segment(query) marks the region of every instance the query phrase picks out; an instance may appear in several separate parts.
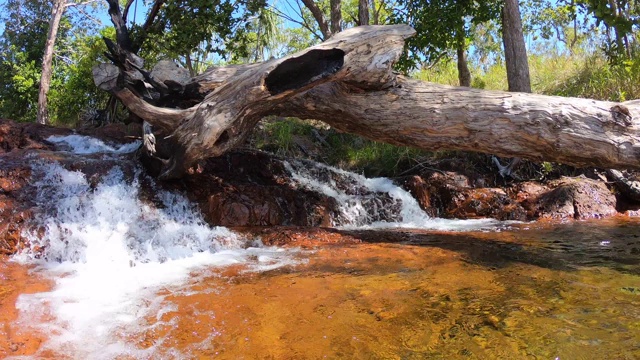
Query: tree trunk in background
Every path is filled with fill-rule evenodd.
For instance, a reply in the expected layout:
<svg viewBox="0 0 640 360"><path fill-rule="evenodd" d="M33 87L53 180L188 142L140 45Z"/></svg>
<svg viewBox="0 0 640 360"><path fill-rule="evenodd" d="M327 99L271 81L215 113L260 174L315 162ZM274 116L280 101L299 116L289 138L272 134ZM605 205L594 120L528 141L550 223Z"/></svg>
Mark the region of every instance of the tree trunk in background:
<svg viewBox="0 0 640 360"><path fill-rule="evenodd" d="M186 54L185 57L185 64L190 75L192 77L196 75L195 71L193 67L191 56L190 54Z"/></svg>
<svg viewBox="0 0 640 360"><path fill-rule="evenodd" d="M519 10L518 0L505 0L502 15L502 31L505 54L505 59L507 71L508 90L515 92L531 92L529 69L526 49L522 27L520 11Z"/></svg>
<svg viewBox="0 0 640 360"><path fill-rule="evenodd" d="M49 23L49 30L45 46L45 50L43 58L41 78L40 81L38 102L37 117L37 122L41 124L49 123L47 103L47 98L50 87L52 76L53 56L55 43L59 27L62 16L65 10L66 0L54 0L52 11L52 16Z"/></svg>
<svg viewBox="0 0 640 360"><path fill-rule="evenodd" d="M620 54L627 54L626 47L623 42L623 31L620 30L618 24L613 26L615 32L617 51ZM616 0L609 0L609 5L611 9L612 14L617 17L625 17L619 10Z"/></svg>
<svg viewBox="0 0 640 360"><path fill-rule="evenodd" d="M342 20L341 7L341 0L330 0L330 8L331 28L331 32L333 36L338 33L343 29L341 24Z"/></svg>
<svg viewBox="0 0 640 360"><path fill-rule="evenodd" d="M370 25L380 25L380 12L383 5L384 0L380 0L380 6L376 8L376 4L375 0L370 0L371 4L370 8L373 15L373 21Z"/></svg>
<svg viewBox="0 0 640 360"><path fill-rule="evenodd" d="M456 35L458 44L457 47L457 64L459 83L460 86L469 87L471 86L471 74L468 66L466 50L466 45L464 29L464 24L462 24L461 29L459 29Z"/></svg>
<svg viewBox="0 0 640 360"><path fill-rule="evenodd" d="M531 93L531 86L527 54L520 15L518 0L505 0L502 15L502 22L503 42L505 53L505 59L507 71L508 89L512 92L520 92ZM508 165L503 167L495 157L494 159L502 176L511 176L513 170L522 160L517 157L512 159Z"/></svg>
<svg viewBox="0 0 640 360"><path fill-rule="evenodd" d="M360 26L365 25L369 25L369 0L359 0L358 7L358 21Z"/></svg>

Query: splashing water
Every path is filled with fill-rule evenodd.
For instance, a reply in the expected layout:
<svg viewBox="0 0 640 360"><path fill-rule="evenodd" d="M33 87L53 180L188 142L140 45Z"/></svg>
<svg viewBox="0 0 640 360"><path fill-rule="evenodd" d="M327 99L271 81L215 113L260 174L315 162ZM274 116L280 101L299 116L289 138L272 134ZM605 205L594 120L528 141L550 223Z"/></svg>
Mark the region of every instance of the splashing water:
<svg viewBox="0 0 640 360"><path fill-rule="evenodd" d="M292 257L295 251L264 247L259 243L246 240L225 228L207 226L195 207L182 195L157 190L152 201L140 201L141 187L137 180L128 180L123 171L116 167L103 176L98 184L91 184L82 172L70 171L57 164L34 164L33 173L42 175L34 185L38 190L36 202L46 211L38 219L37 229L25 234L32 246L12 258L18 262L35 265L34 271L55 280L55 286L51 292L21 295L16 305L21 314L19 321L48 335L49 339L40 349L36 357L49 350L66 357L81 359L112 359L123 355L138 358L155 358L156 345L143 349L127 343L122 333L141 332L158 325L146 323L145 318L170 311L173 305L157 292L164 288L170 293L178 293L199 279L191 273L196 270L201 278L209 267L245 264L250 271L264 271L299 262ZM97 152L124 153L123 147L118 148L100 145L91 139L89 145L81 143L82 139L65 137L82 153Z"/></svg>
<svg viewBox="0 0 640 360"><path fill-rule="evenodd" d="M333 225L346 229L400 228L417 228L452 231L460 231L494 229L507 223L491 219L463 220L455 220L432 218L422 210L415 199L408 192L394 184L392 180L385 178L367 178L363 176L325 165L306 161L293 161L284 163L294 182L301 187L318 192L335 199L340 207L340 213Z"/></svg>
<svg viewBox="0 0 640 360"><path fill-rule="evenodd" d="M111 146L98 139L87 136L75 135L59 136L49 136L46 140L57 145L60 150L69 151L78 154L110 153L119 154L123 154L132 152L139 148L142 142L138 141L116 146Z"/></svg>

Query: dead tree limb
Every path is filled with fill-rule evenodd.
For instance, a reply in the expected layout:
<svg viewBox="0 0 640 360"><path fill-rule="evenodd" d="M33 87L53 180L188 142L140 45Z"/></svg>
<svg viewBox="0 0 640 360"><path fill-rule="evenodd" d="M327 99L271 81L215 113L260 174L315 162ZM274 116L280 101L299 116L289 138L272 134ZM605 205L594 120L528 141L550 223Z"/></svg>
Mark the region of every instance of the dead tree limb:
<svg viewBox="0 0 640 360"><path fill-rule="evenodd" d="M338 129L379 141L431 150L464 150L558 162L580 166L595 166L607 168L640 168L640 100L621 103L443 86L409 79L395 74L391 68L402 52L404 40L415 32L408 25L364 26L342 31L323 43L287 57L258 64L213 68L187 82L164 80L171 96L182 100L169 109L147 103L131 84L144 83L144 79L120 68L102 64L101 71L94 71L94 81L123 101L128 108L143 119L171 134L176 143L175 151L165 164L162 174L164 178L180 176L199 159L220 155L241 143L260 119L268 115L292 116L322 120Z"/></svg>

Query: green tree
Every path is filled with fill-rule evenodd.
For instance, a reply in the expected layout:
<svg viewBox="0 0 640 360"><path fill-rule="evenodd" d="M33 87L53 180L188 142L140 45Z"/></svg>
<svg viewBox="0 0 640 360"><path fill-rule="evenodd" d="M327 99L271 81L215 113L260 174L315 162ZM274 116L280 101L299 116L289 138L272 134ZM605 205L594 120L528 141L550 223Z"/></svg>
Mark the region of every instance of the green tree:
<svg viewBox="0 0 640 360"><path fill-rule="evenodd" d="M631 0L576 0L578 5L584 8L596 18L596 25L604 24L607 36L607 42L605 45L605 51L611 60L630 58L632 55L632 46L634 42L634 34L640 25L640 5L637 1Z"/></svg>
<svg viewBox="0 0 640 360"><path fill-rule="evenodd" d="M42 58L46 37L51 7L49 3L42 4L33 0L8 0L4 5L0 18L5 24L4 32L0 38L0 93L1 103L0 114L4 117L12 118L21 121L33 120L36 115L38 90ZM69 31L68 23L64 23L61 30L62 34Z"/></svg>
<svg viewBox="0 0 640 360"><path fill-rule="evenodd" d="M245 57L249 57L249 34L253 28L252 21L267 5L266 0L156 0L150 8L145 22L127 29L132 45L130 50L143 56L157 59L163 57L177 59L181 57L186 58L197 52L216 55L222 58L227 58L232 54ZM118 3L114 0L110 0L109 3ZM127 11L120 13L125 16Z"/></svg>
<svg viewBox="0 0 640 360"><path fill-rule="evenodd" d="M468 46L473 39L472 25L486 22L499 17L501 6L500 1L487 1L479 2L468 0L457 1L453 0L399 0L399 7L394 9L391 22L396 23L407 23L414 27L417 33L406 42L406 50L398 65L400 69L406 72L423 64L434 64L444 57L448 57L451 51L456 51L458 60L459 78L461 85L470 86L470 77L466 57Z"/></svg>
<svg viewBox="0 0 640 360"><path fill-rule="evenodd" d="M39 91L46 87L48 81L51 92L45 90L44 99L55 97L55 104L49 104L47 113L53 121L68 122L72 120L62 117L62 113L70 114L69 109L54 105L62 102L81 106L85 103L78 99L83 96L76 89L68 92L61 91L75 75L74 72L78 65L78 61L86 61L82 52L79 43L93 32L95 27L90 17L92 10L86 8L81 12L65 12L64 16L60 16L56 43L50 42L48 48L46 44L49 33L52 4L48 2L43 3L33 0L9 0L4 5L2 18L5 22L5 28L0 38L0 105L0 115L22 121L32 121L36 119L38 105ZM65 9L71 8L69 3L65 3ZM48 74L43 71L46 67ZM87 82L92 81L88 77Z"/></svg>

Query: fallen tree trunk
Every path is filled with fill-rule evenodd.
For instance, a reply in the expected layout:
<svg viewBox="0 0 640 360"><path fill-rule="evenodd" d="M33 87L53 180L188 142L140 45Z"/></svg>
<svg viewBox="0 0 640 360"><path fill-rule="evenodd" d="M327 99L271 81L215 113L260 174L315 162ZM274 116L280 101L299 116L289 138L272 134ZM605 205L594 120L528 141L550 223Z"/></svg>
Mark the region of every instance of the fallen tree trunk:
<svg viewBox="0 0 640 360"><path fill-rule="evenodd" d="M175 143L175 150L170 158L164 159L163 179L180 176L200 159L219 155L242 143L259 120L269 114L321 120L342 131L353 133L378 141L430 150L464 150L558 162L579 166L595 166L609 168L640 168L640 125L635 118L640 114L640 100L620 103L444 86L409 79L395 74L391 68L402 52L404 40L415 32L408 25L364 26L343 31L321 44L285 58L257 64L214 68L188 81L171 80L171 75L156 76L156 71L147 72L129 60L117 66L104 64L94 68L94 80L102 89L112 92L134 113L171 136ZM136 88L155 88L158 94L144 99Z"/></svg>

